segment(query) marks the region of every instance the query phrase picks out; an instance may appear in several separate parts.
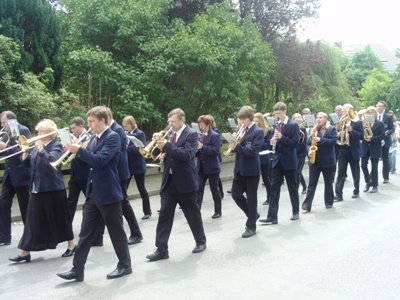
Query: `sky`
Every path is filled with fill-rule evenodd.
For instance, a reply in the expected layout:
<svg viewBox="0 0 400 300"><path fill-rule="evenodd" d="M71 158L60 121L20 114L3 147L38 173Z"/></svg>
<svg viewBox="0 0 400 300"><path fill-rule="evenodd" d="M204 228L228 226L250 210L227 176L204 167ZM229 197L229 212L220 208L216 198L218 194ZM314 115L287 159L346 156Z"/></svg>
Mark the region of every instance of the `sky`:
<svg viewBox="0 0 400 300"><path fill-rule="evenodd" d="M398 29L398 8L400 3L395 0L381 0L377 1L359 0L320 0L321 7L318 12L319 17L312 22L306 22L301 25L306 29L302 32L299 32L298 36L300 40L304 41L308 39L313 40L324 40L332 44L336 42L340 41L344 44L384 44L390 51L400 47L400 33Z"/></svg>

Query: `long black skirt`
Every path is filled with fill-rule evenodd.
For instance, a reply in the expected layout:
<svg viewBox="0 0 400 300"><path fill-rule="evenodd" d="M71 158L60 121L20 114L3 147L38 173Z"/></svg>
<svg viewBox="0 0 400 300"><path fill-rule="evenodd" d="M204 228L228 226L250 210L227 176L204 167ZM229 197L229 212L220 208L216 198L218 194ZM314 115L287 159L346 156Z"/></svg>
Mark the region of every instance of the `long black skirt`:
<svg viewBox="0 0 400 300"><path fill-rule="evenodd" d="M58 191L44 192L34 194L32 193L29 199L27 215L23 235L19 243L19 249L27 251L40 251L48 249L55 249L58 243L74 239L72 228L71 218L68 210L66 189Z"/></svg>

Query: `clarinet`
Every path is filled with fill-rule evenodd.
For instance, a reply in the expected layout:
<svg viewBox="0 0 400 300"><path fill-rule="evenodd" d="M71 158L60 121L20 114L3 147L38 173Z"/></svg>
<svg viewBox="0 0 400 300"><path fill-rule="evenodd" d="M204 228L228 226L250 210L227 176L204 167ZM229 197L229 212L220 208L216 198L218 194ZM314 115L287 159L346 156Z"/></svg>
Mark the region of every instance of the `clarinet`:
<svg viewBox="0 0 400 300"><path fill-rule="evenodd" d="M270 156L271 158L271 164L273 160L274 160L275 156L276 145L276 141L275 141L272 146L272 155ZM276 122L274 128L274 136L277 131L278 129L279 131L279 124L280 123Z"/></svg>

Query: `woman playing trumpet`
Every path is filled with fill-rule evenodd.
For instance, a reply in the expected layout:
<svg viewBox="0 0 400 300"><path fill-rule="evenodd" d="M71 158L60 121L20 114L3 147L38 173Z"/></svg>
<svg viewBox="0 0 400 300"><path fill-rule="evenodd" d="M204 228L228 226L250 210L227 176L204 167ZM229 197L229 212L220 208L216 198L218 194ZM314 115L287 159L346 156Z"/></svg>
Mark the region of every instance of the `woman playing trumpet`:
<svg viewBox="0 0 400 300"><path fill-rule="evenodd" d="M23 234L18 247L22 250L20 254L9 259L14 262L31 261L30 251L42 251L48 249L55 249L60 242L68 241L68 248L66 252L74 252L74 247L72 225L67 204L67 197L61 169L56 170L49 164L63 155L63 148L61 143L57 139L57 126L53 121L46 119L38 123L35 129L38 131L38 136L45 136L35 142L35 146L30 153L26 152L22 154L23 165L32 167L31 192L29 200L27 215Z"/></svg>
<svg viewBox="0 0 400 300"><path fill-rule="evenodd" d="M319 112L316 118L316 122L315 133L312 132L309 143L317 143L317 150L315 162L313 164L309 164L309 184L306 197L302 205L302 209L310 213L320 174L322 172L324 179L325 186L324 197L325 207L328 209L332 207L334 198L332 179L333 173L335 169L335 147L337 140L337 132L335 127L329 125L327 114Z"/></svg>

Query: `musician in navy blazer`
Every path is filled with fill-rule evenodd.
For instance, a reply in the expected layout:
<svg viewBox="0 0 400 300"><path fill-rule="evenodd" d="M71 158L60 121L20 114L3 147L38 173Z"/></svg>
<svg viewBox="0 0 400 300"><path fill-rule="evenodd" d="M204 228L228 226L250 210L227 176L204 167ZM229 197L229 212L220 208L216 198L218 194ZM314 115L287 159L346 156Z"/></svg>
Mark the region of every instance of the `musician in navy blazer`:
<svg viewBox="0 0 400 300"><path fill-rule="evenodd" d="M385 184L389 182L389 149L391 145L391 137L394 132L394 128L392 116L385 112L386 108L386 102L382 100L379 100L376 106L377 112L377 119L383 122L385 132L384 143L382 147L382 173L384 181L382 182Z"/></svg>
<svg viewBox="0 0 400 300"><path fill-rule="evenodd" d="M11 210L14 197L16 193L23 223L25 223L29 197L29 186L31 178L31 172L30 168L24 167L21 163L21 154L7 158L6 161L2 183L2 187L0 199L0 246L11 244ZM8 124L8 120L16 120L16 115L10 111L5 111L0 114L1 124L5 131L10 137L8 144L4 137L7 136L3 133L3 141L0 141L0 150L3 150L2 155L7 156L20 152L20 148L15 146L17 143L17 137L11 135L10 128ZM28 128L20 124L18 124L19 133L27 138L31 138L31 134ZM5 149L10 148L9 151Z"/></svg>
<svg viewBox="0 0 400 300"><path fill-rule="evenodd" d="M164 152L164 169L160 192L161 200L161 207L156 232L156 251L146 257L151 261L155 261L169 258L168 246L168 242L172 228L175 211L177 204L180 206L188 223L196 242L196 246L191 253L200 253L206 249L206 241L200 209L197 204L196 197L196 193L198 189L198 180L196 172L196 168L194 160L198 144L198 134L192 129L185 124L185 115L182 109L178 108L171 111L168 115L168 121L172 131L169 142L165 139L158 142L157 147Z"/></svg>
<svg viewBox="0 0 400 300"><path fill-rule="evenodd" d="M308 151L308 145L307 128L305 127L301 127L299 132L300 136L300 142L296 150L297 154L297 159L296 180L298 188L299 187L301 183L302 186L302 194L306 193L307 188L302 171L303 170ZM302 116L298 113L296 113L292 115L292 120L296 122L301 124L303 120Z"/></svg>
<svg viewBox="0 0 400 300"><path fill-rule="evenodd" d="M378 184L378 168L379 160L382 155L382 141L385 136L385 130L383 122L377 119L377 110L374 106L367 107L366 115L374 118L375 119L371 127L373 135L372 137L366 140L364 138L362 141L362 149L361 168L363 172L366 185L363 191L367 193L372 186L370 193L376 193ZM368 167L368 163L369 159L371 162L371 172L369 172Z"/></svg>
<svg viewBox="0 0 400 300"><path fill-rule="evenodd" d="M120 139L120 150L117 168L120 180L121 190L123 194L122 207L123 214L129 226L131 234L128 240L129 245L137 244L143 240L143 236L141 232L135 215L132 207L129 201L127 192L131 176L129 170L127 151L127 138L124 129L113 118L111 110L107 107L109 114L109 121L108 126L119 135ZM103 238L105 225L104 222L100 222L99 227L94 243L95 246L103 244Z"/></svg>
<svg viewBox="0 0 400 300"><path fill-rule="evenodd" d="M361 141L364 135L362 121L358 120L358 121L352 120L343 125L341 130L345 132L345 140L343 145L339 145L338 155L337 157L338 167L337 178L335 188L335 201L343 201L343 191L348 165L350 165L350 167L353 179L354 188L352 198L359 198L360 167L361 149ZM342 109L344 117L348 114L348 110L354 107L350 104L344 104Z"/></svg>
<svg viewBox="0 0 400 300"><path fill-rule="evenodd" d="M86 149L77 144L69 144L69 149L72 153L76 153L76 158L82 162L88 164L90 168L86 193L87 197L86 202L83 208L83 219L79 236L79 240L73 262L73 267L71 271L56 274L62 278L68 280L74 279L78 281L82 281L84 277L84 268L90 249L95 238L99 222L103 220L108 230L114 250L118 258L117 268L106 277L111 279L123 276L132 273L131 260L126 235L123 228L122 207L123 194L121 189L120 180L118 169L118 164L120 152L120 139L119 135L108 127L109 117L108 108L103 106L97 106L87 112L88 125L93 135L91 140Z"/></svg>
<svg viewBox="0 0 400 300"><path fill-rule="evenodd" d="M140 148L134 145L134 143L130 141L127 141L127 149L129 168L130 174L130 178L128 182L128 186L133 175L139 192L142 199L142 204L144 216L143 215L142 220L149 219L152 213L151 209L150 200L148 193L145 186L145 182L146 164L144 156L140 152ZM133 116L126 116L123 120L122 124L126 132L129 136L133 136L140 140L146 146L146 138L144 133L138 128L135 120Z"/></svg>
<svg viewBox="0 0 400 300"><path fill-rule="evenodd" d="M81 192L86 196L87 181L89 173L89 168L87 164L79 164L76 160L72 160L70 170L70 178L68 182L68 206L72 221L73 221L76 210L79 197ZM81 141L84 142L87 140L85 139L90 139L90 135L88 135L85 129L85 120L81 117L74 117L70 122L70 128L75 139L77 140L82 138L82 136L88 136ZM63 148L67 149L66 146Z"/></svg>
<svg viewBox="0 0 400 300"><path fill-rule="evenodd" d="M328 118L327 114L323 112L319 112L316 117L316 127L312 129L309 141L309 145L316 142L317 150L315 153L315 163L309 163L309 184L305 200L302 205L302 209L306 211L311 211L312 205L320 174L322 173L324 180L324 204L327 209L332 208L334 200L334 196L332 179L336 164L336 160L335 156L337 140L337 132L335 126L330 126L328 122Z"/></svg>
<svg viewBox="0 0 400 300"><path fill-rule="evenodd" d="M29 261L31 258L30 251L42 251L48 249L55 249L60 242L68 241L68 249L72 250L74 247L72 226L67 204L67 195L60 165L57 170L52 167L51 163L56 161L63 155L63 148L61 143L57 140L58 134L58 130L56 125L52 120L44 119L37 124L36 129L40 138L36 140L33 149L29 152L24 152L21 157L23 165L31 168L31 174L30 195L24 231L18 246L22 250L19 256L9 259L14 262Z"/></svg>
<svg viewBox="0 0 400 300"><path fill-rule="evenodd" d="M257 210L257 194L261 171L259 152L264 139L264 131L253 122L254 118L254 110L249 106L243 106L237 114L237 117L243 125L245 129L241 136L237 137L240 142L230 142L230 147L235 154L234 177L232 185L232 197L240 209L244 212L247 217L245 233L241 234L243 238L247 238L256 234L256 222L259 217Z"/></svg>
<svg viewBox="0 0 400 300"><path fill-rule="evenodd" d="M204 194L204 190L207 179L209 180L209 184L214 203L214 213L211 218L215 219L221 217L222 213L221 206L221 193L218 186L219 175L221 171L220 161L219 154L220 156L221 140L219 134L212 130L212 119L207 115L201 115L197 121L202 132L202 136L198 142L198 149L196 153L197 161L197 169L199 188L197 192L197 203L201 209Z"/></svg>
<svg viewBox="0 0 400 300"><path fill-rule="evenodd" d="M270 225L278 223L278 212L281 186L284 178L285 177L290 197L292 208L292 215L291 220L295 220L299 219L299 201L298 186L296 181L297 159L297 152L296 150L300 141L299 127L297 123L289 119L286 114L286 106L283 102L279 102L274 105L274 113L278 120L279 120L276 125L274 136L271 140L271 145L276 148L272 161L271 190L271 198L267 216L266 218L260 219L260 222Z"/></svg>

